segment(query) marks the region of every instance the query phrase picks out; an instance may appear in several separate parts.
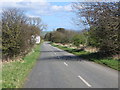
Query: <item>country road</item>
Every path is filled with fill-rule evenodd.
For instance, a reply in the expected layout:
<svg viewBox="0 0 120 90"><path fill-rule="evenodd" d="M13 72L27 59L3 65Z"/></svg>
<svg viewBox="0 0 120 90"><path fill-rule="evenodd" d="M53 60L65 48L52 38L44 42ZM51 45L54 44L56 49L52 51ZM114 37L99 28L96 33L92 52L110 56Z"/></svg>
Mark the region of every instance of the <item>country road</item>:
<svg viewBox="0 0 120 90"><path fill-rule="evenodd" d="M41 54L36 64L26 79L25 83L23 87L26 88L118 88L118 73L117 71L107 67L97 64L93 62L83 60L74 55L67 52L59 49L50 45L49 43L45 42L41 45Z"/></svg>

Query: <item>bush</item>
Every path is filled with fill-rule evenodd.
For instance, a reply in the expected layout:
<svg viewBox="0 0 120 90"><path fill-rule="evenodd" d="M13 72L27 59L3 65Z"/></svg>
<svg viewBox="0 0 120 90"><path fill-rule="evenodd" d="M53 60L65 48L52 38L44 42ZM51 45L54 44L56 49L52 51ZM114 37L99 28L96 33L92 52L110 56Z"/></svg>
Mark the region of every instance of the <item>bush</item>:
<svg viewBox="0 0 120 90"><path fill-rule="evenodd" d="M2 50L3 60L9 60L10 57L10 59L18 56L27 54L34 45L35 43L35 37L40 34L40 31L39 24L37 24L37 22L39 23L39 18L31 18L31 19L24 14L24 12L18 9L17 9L11 8L13 9L7 9L3 10L2 15ZM35 23L36 24L32 23L31 23L34 19Z"/></svg>

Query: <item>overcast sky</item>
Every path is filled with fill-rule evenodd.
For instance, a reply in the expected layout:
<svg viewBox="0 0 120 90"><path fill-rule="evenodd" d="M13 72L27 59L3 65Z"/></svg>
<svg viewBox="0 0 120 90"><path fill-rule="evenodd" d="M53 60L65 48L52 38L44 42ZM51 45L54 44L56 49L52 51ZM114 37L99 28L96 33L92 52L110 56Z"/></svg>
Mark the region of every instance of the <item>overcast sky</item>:
<svg viewBox="0 0 120 90"><path fill-rule="evenodd" d="M60 27L68 29L79 30L85 29L83 28L85 27L81 24L79 27L75 25L75 24L72 19L72 18L76 18L76 16L74 12L73 11L71 6L73 1L75 2L75 0L5 0L0 0L0 14L2 10L2 8L8 8L12 7L19 8L26 11L26 15L30 17L40 17L44 23L48 25L47 31L52 31L52 30ZM84 0L76 0L77 1L86 1ZM102 0L97 0L100 1ZM91 0L87 0L89 1Z"/></svg>

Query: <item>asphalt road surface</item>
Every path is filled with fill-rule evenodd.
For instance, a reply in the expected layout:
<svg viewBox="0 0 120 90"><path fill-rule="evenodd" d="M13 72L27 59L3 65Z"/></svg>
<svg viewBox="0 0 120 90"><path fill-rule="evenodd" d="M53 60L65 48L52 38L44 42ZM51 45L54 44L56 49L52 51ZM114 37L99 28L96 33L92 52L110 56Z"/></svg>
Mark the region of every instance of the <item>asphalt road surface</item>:
<svg viewBox="0 0 120 90"><path fill-rule="evenodd" d="M41 49L41 53L40 57L37 62L37 63L32 70L28 76L24 85L24 88L118 88L118 73L117 71L107 67L97 64L93 62L83 60L74 55L67 52L59 49L50 45L50 44L46 42L42 44Z"/></svg>

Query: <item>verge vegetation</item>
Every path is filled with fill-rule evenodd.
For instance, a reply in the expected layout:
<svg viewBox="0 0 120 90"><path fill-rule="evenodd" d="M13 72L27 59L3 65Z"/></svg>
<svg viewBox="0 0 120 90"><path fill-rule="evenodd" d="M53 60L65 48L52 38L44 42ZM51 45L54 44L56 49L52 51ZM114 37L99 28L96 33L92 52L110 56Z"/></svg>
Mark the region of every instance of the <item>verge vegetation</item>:
<svg viewBox="0 0 120 90"><path fill-rule="evenodd" d="M93 53L87 52L83 50L74 49L69 47L57 45L53 43L50 44L52 45L66 51L74 54L78 56L82 59L83 59L95 62L103 65L107 66L116 70L119 70L120 72L120 66L119 65L120 61L116 59L114 59L111 57L106 57L106 54L104 57L103 54L99 53L95 52L97 53Z"/></svg>
<svg viewBox="0 0 120 90"><path fill-rule="evenodd" d="M40 43L39 45L35 45L33 50L20 60L16 60L11 62L4 62L2 66L2 88L18 88L22 87L22 86L24 82L26 77L32 68L35 64L37 60L40 55Z"/></svg>

